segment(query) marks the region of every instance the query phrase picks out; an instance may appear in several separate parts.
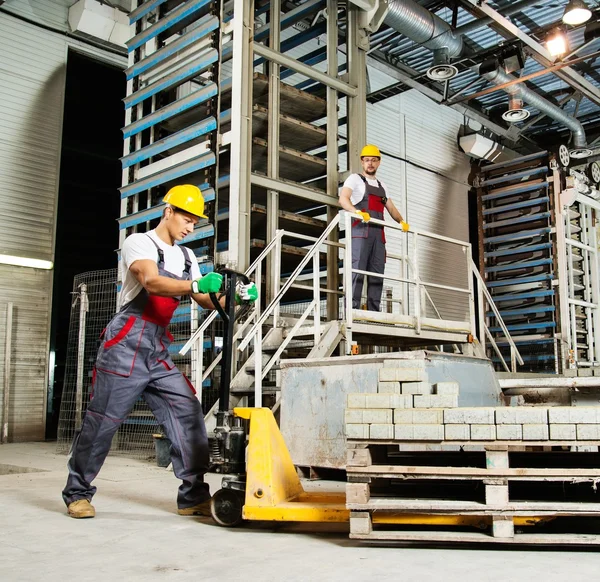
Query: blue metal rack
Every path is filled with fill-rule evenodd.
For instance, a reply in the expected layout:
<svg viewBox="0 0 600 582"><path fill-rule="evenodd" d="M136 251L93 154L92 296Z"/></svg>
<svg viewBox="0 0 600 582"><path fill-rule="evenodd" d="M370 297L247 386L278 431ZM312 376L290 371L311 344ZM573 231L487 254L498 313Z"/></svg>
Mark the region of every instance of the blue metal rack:
<svg viewBox="0 0 600 582"><path fill-rule="evenodd" d="M480 271L484 275L487 287L507 327L523 358L524 364L523 371L544 372L556 372L559 368L556 334L558 327L556 288L553 284L557 276L555 256L556 250L552 226L553 200L553 185L550 154L542 152L483 167L478 180L478 202L480 227ZM489 329L503 355L508 355L509 345L491 311L486 314ZM500 361L489 347L489 357L500 367Z"/></svg>

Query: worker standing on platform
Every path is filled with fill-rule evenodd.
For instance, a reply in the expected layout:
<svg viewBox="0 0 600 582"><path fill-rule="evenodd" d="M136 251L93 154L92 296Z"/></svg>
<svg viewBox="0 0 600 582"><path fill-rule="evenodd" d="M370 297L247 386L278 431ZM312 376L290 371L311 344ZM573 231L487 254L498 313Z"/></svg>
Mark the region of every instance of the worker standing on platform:
<svg viewBox="0 0 600 582"><path fill-rule="evenodd" d="M404 220L392 201L384 184L375 177L381 161L381 153L376 145L364 145L360 157L363 170L361 174L351 174L345 181L340 194L340 203L343 209L359 216L352 220L352 268L379 274L384 274L386 258L384 227L380 225L368 224L371 218L384 220L384 208L386 208L393 219L400 224L405 232L409 230L409 226ZM367 282L367 310L372 311L379 311L383 285L383 278L369 276ZM363 283L363 274L353 273L352 290L353 308L358 309L360 305Z"/></svg>
<svg viewBox="0 0 600 582"><path fill-rule="evenodd" d="M199 188L191 184L172 187L163 200L167 205L157 228L146 233L132 234L125 241L121 250L119 310L103 333L93 375L92 396L80 430L74 440L68 464L69 474L63 495L70 516L76 518L95 517L95 510L90 502L97 489L91 484L101 468L109 451L114 434L133 408L140 395L146 401L171 442L171 458L175 475L182 480L177 499L178 513L182 515L210 515L210 493L204 477L209 465L208 441L201 405L189 380L175 367L168 350L172 337L167 328L182 296L188 295L204 308L213 309L209 293L219 293L223 275L214 272L201 276L196 258L190 249L175 244L193 231L200 218L204 218L204 200ZM252 283L237 287L238 301L256 301L257 287Z"/></svg>

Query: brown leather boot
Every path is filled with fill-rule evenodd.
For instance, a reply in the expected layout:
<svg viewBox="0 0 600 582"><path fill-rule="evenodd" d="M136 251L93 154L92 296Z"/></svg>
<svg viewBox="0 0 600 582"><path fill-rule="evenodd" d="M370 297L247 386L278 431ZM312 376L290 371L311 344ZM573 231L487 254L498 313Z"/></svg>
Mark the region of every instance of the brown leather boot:
<svg viewBox="0 0 600 582"><path fill-rule="evenodd" d="M91 505L90 501L86 499L81 499L73 502L68 505L68 515L74 518L78 519L87 518L91 518L95 517L95 509L93 505Z"/></svg>
<svg viewBox="0 0 600 582"><path fill-rule="evenodd" d="M211 516L210 505L211 507L211 500L209 500L188 508L178 508L177 512L179 515L188 516Z"/></svg>

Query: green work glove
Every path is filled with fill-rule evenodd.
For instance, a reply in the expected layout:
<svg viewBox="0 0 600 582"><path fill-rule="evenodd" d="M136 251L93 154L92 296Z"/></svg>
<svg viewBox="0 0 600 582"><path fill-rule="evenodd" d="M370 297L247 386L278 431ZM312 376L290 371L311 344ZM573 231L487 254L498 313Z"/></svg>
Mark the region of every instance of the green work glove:
<svg viewBox="0 0 600 582"><path fill-rule="evenodd" d="M254 282L245 285L240 283L237 286L236 291L236 295L235 300L238 305L243 302L254 303L258 298L258 290Z"/></svg>
<svg viewBox="0 0 600 582"><path fill-rule="evenodd" d="M205 276L200 279L192 281L192 293L202 293L206 294L211 293L217 293L221 288L223 277L220 273L212 272Z"/></svg>

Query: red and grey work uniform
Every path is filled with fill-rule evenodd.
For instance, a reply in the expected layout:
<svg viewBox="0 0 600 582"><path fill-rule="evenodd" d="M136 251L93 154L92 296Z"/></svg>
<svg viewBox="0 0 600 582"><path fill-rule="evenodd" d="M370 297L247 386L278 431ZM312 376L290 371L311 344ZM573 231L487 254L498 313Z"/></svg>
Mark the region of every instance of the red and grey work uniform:
<svg viewBox="0 0 600 582"><path fill-rule="evenodd" d="M114 434L129 414L140 397L146 401L171 442L171 458L175 475L182 480L177 501L179 508L192 507L210 498L209 489L203 478L209 463L208 441L202 410L192 385L173 363L168 350L172 337L167 328L181 298L150 295L143 287L138 295L115 315L103 333L103 340L97 356L94 374L93 393L80 432L76 435L68 464L69 476L63 494L66 505L79 499L91 499L97 489L91 483L99 472L109 451ZM164 253L153 240L158 252L158 271L160 276L181 280L190 280L191 259L189 250L181 247L185 260L185 270L180 278L164 269Z"/></svg>
<svg viewBox="0 0 600 582"><path fill-rule="evenodd" d="M352 220L352 268L382 274L384 273L386 259L385 238L384 227L364 222L360 219ZM368 212L372 218L384 220L384 210L387 199L385 189L377 179L377 186L370 185L362 174L358 174L365 186L365 192L361 201L354 205L357 210ZM379 311L383 284L383 278L367 276L367 309L371 311ZM361 296L363 285L363 274L353 273L352 288L353 308L360 309Z"/></svg>

